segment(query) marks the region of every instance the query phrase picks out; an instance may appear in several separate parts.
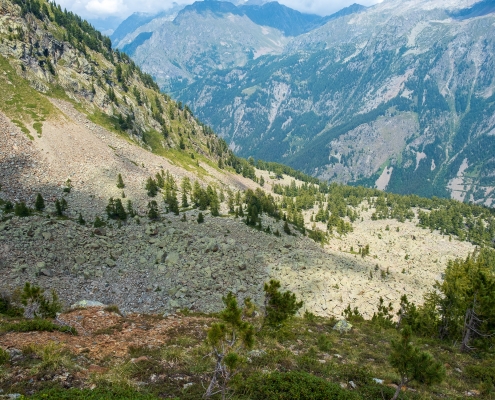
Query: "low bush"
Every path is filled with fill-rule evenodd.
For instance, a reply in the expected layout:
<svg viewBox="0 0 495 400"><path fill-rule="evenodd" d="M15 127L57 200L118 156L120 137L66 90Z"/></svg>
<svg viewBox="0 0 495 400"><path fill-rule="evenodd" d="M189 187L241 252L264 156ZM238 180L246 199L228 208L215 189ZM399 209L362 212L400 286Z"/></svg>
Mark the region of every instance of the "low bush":
<svg viewBox="0 0 495 400"><path fill-rule="evenodd" d="M14 305L10 296L6 294L0 294L0 314L5 315L11 317L19 317L23 316L24 310L23 308Z"/></svg>
<svg viewBox="0 0 495 400"><path fill-rule="evenodd" d="M0 365L2 365L8 363L10 359L10 356L8 352L2 348L0 346Z"/></svg>
<svg viewBox="0 0 495 400"><path fill-rule="evenodd" d="M293 372L283 373L275 372L268 375L260 374L253 375L245 381L241 390L244 394L248 395L251 400L291 400L295 399L314 400L326 400L330 399L337 400L347 400L362 399L358 394L342 389L338 384L330 383L323 379L304 372Z"/></svg>
<svg viewBox="0 0 495 400"><path fill-rule="evenodd" d="M82 390L74 388L68 389L61 389L57 388L40 392L28 398L34 400L48 399L69 400L107 400L111 399L128 400L155 400L158 398L152 395L140 393L132 389L117 389L97 388L93 390L89 389L84 389Z"/></svg>
<svg viewBox="0 0 495 400"><path fill-rule="evenodd" d="M77 335L77 332L75 328L68 326L63 326L57 325L52 322L48 320L36 318L31 320L25 320L17 322L9 323L4 323L0 324L0 332L22 332L41 331L45 331L52 332L57 331Z"/></svg>

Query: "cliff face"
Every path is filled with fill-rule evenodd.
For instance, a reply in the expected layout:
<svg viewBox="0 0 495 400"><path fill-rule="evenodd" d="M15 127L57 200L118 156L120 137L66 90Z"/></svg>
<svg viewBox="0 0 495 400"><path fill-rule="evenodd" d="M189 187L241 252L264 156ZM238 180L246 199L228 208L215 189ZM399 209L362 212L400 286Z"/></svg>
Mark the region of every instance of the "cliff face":
<svg viewBox="0 0 495 400"><path fill-rule="evenodd" d="M285 47L282 55L261 57L242 67L211 74L178 92L178 98L191 104L198 115L213 126L242 155L280 161L325 179L376 186L401 193L448 196L462 200L494 204L494 94L494 13L475 11L480 7L472 1L456 0L445 2L430 0L409 2L390 0L357 14L336 19L317 29L292 39Z"/></svg>

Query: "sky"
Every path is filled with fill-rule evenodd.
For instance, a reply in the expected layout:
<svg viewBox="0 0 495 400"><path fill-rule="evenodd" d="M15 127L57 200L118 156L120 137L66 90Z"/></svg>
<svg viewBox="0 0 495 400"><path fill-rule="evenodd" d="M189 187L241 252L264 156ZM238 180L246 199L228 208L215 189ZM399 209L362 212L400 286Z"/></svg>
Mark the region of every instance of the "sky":
<svg viewBox="0 0 495 400"><path fill-rule="evenodd" d="M139 12L156 13L166 9L172 7L174 3L185 4L190 4L195 0L90 0L58 0L56 3L69 10L74 12L83 17L92 19L114 17L123 19L135 12ZM302 12L319 14L320 15L328 15L354 3L357 3L368 6L379 2L382 0L281 0L277 0L282 4Z"/></svg>

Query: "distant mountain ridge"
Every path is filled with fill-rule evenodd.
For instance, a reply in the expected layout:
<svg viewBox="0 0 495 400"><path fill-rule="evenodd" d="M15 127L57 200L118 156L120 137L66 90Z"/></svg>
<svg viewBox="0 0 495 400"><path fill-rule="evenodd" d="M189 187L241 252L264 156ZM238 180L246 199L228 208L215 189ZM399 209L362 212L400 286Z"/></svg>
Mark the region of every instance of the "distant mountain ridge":
<svg viewBox="0 0 495 400"><path fill-rule="evenodd" d="M135 14L122 23L112 36L114 47L121 49L130 56L148 72L153 75L159 84L167 91L175 91L183 88L198 78L204 77L213 71L226 69L244 65L249 61L265 55L281 54L285 46L292 38L317 28L331 20L346 15L360 12L367 7L355 4L327 17L310 14L305 14L275 2L251 1L246 2L208 1L198 1L190 5L170 11L153 16L140 14Z"/></svg>
<svg viewBox="0 0 495 400"><path fill-rule="evenodd" d="M413 193L425 196L443 196L490 205L495 205L495 41L495 15L492 11L493 1L451 0L447 1L431 0L409 1L388 0L358 13L335 19L314 31L290 39L281 55L268 55L231 70L217 71L176 92L175 96L188 104L223 136L240 155L282 162L323 179L372 186L401 193Z"/></svg>

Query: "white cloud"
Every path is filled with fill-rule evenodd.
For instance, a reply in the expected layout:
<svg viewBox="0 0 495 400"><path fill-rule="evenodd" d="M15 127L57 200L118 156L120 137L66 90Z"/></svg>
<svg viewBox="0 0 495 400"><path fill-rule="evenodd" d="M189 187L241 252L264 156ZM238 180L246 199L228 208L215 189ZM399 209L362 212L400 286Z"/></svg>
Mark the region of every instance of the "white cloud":
<svg viewBox="0 0 495 400"><path fill-rule="evenodd" d="M140 12L155 13L172 7L174 3L185 4L189 4L194 2L194 0L58 0L57 3L66 8L86 18L103 18L111 16L124 18L134 12ZM328 15L356 2L360 4L368 6L379 2L382 0L279 0L279 2L299 11L309 13L314 13L322 15Z"/></svg>
<svg viewBox="0 0 495 400"><path fill-rule="evenodd" d="M369 6L381 2L381 0L277 0L282 4L302 12L308 13L312 13L322 15L329 15L340 10L341 9L350 5L356 3L366 6Z"/></svg>
<svg viewBox="0 0 495 400"><path fill-rule="evenodd" d="M90 0L85 7L88 12L98 15L116 15L125 12L128 7L124 5L123 0Z"/></svg>

